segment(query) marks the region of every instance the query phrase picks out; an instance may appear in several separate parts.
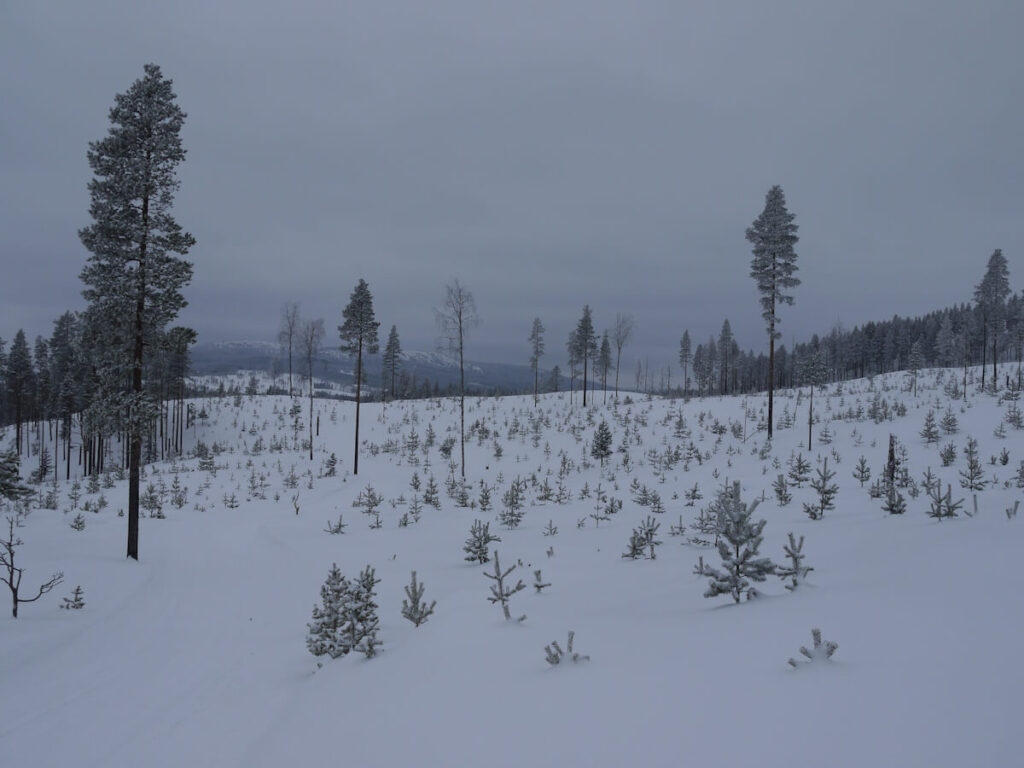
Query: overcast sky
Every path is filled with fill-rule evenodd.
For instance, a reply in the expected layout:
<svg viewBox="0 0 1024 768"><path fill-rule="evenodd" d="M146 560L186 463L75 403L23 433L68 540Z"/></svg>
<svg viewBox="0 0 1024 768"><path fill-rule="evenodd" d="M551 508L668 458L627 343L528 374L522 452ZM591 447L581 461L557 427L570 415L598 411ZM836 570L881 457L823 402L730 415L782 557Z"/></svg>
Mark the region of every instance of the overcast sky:
<svg viewBox="0 0 1024 768"><path fill-rule="evenodd" d="M1005 249L1015 290L1020 287L1024 194L1023 3L919 0L658 2L438 0L427 2L148 2L5 0L0 11L0 335L9 339L17 328L48 335L59 312L82 306L78 276L86 255L76 231L88 222L86 145L106 134L108 108L152 60L173 80L186 120L176 217L199 241L190 254L196 269L182 318L206 340L275 338L281 302L292 300L333 329L358 278L368 280L385 331L395 322L408 349L432 349L435 337L432 310L454 276L474 291L483 321L467 346L469 358L525 363L531 320L539 315L548 329L549 365L564 356L564 340L587 302L600 331L621 311L636 316L636 338L625 357L650 356L652 367L673 361L684 327L700 342L729 318L742 348L766 346L743 232L762 209L767 188L780 183L800 228L797 304L781 312L784 341L897 314L915 314L969 298L994 247Z"/></svg>

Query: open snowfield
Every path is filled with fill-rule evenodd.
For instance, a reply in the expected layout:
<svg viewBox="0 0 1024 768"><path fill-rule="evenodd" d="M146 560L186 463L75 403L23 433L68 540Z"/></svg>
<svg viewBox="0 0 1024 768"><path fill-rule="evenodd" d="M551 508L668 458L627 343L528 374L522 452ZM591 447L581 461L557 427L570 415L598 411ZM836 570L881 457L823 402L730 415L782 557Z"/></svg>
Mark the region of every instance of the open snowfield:
<svg viewBox="0 0 1024 768"><path fill-rule="evenodd" d="M308 401L302 400L298 433L285 396L203 401L210 418L188 434L189 458L147 466L144 484L165 485L164 519L142 519L139 563L125 559L127 483L101 489L109 506L85 513L84 531L69 525L84 504L98 499L83 483L76 511L62 482L58 510L34 508L19 531L26 592L60 569L66 582L12 619L0 601L0 764L14 768L333 765L344 766L1007 766L1020 764L1021 692L1024 688L1024 516L1004 513L1022 494L1016 475L1024 456L1024 432L1007 425L1003 439L993 434L1011 406L970 386L967 404L943 392L956 370L921 373L916 399L902 374L835 385L815 394L814 450L807 452L807 393L778 392L774 416L793 415L762 459L765 397L651 400L583 407L558 395L467 400L466 429L480 421L465 445L469 496L477 505L481 480L493 489L491 511L461 507L445 492L450 463L439 452L444 438L458 435L458 400L363 405L359 475L351 476L354 404L322 401L313 462L299 442L308 434ZM805 537L806 564L815 568L793 593L771 576L752 602L703 597L709 579L693 573L699 557L717 567L717 549L690 542L696 517L727 478L741 481L744 501L766 496L753 516L767 520L761 554L783 564L788 531ZM368 564L376 568L382 646L377 656L314 657L306 650L306 625L333 562L350 578ZM909 475L917 486L928 467L972 510L972 492L959 486L968 436L977 438L987 488L977 493L979 514L939 521L927 516L928 494L903 487L907 513L891 516L868 491L886 462L890 432L907 448ZM814 521L802 510L817 494L805 484L781 507L771 486L794 451L836 470L836 508ZM462 548L474 518L489 522L502 564L528 585L511 599L512 622L487 600L492 566L467 562ZM418 629L399 613L413 569L438 607ZM656 559L624 559L630 531L649 515L660 521ZM419 521L401 528L414 474L440 489L440 509L424 505ZM514 531L497 522L504 493L516 477L527 481L525 517ZM815 627L840 647L831 661L789 667ZM543 647L571 631L588 662L548 666ZM929 408L940 420L950 406L960 426L931 446L919 435ZM589 456L595 428L606 418L616 448L604 469ZM384 497L379 530L352 501L369 485ZM215 473L200 470L191 452L197 440L218 448ZM594 525L597 485L623 509ZM634 480L661 496L663 515L635 502ZM541 502L533 477L571 495L567 503ZM57 609L77 583L85 589L83 610ZM866 413L882 401L907 413L875 422ZM181 509L169 502L175 472L188 497ZM861 454L872 470L864 487L851 475ZM938 450L953 441L957 459L944 468ZM337 477L321 477L331 452L338 456ZM551 586L537 595L531 585L537 568ZM342 514L347 527L341 536L324 532ZM703 497L687 507L685 492L696 484ZM434 446L425 449L428 426L437 434ZM294 466L297 489L283 486ZM1006 448L1009 462L989 463ZM669 534L682 517L684 536ZM267 488L249 488L263 474ZM559 532L543 535L550 519Z"/></svg>

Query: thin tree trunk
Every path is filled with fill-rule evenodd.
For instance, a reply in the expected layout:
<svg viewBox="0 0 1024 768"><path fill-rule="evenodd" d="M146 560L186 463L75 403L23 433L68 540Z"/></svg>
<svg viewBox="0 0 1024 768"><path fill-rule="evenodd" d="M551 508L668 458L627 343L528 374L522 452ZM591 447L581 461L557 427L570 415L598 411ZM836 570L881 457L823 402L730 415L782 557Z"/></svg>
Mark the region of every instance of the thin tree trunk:
<svg viewBox="0 0 1024 768"><path fill-rule="evenodd" d="M812 451L812 435L813 413L813 396L814 388L812 384L810 388L809 413L808 422L808 451Z"/></svg>
<svg viewBox="0 0 1024 768"><path fill-rule="evenodd" d="M773 400L774 378L774 323L771 323L770 328L769 374L768 379L768 423L767 428L769 441L773 436Z"/></svg>
<svg viewBox="0 0 1024 768"><path fill-rule="evenodd" d="M358 467L359 425L359 417L361 394L361 364L362 342L362 335L360 335L359 340L357 358L357 387L356 410L355 432L354 463L353 474L358 475Z"/></svg>
<svg viewBox="0 0 1024 768"><path fill-rule="evenodd" d="M460 368L460 440L461 462L461 476L465 479L465 451L464 404L465 392L464 381L464 342L462 324L462 318L460 313L459 322L459 346Z"/></svg>
<svg viewBox="0 0 1024 768"><path fill-rule="evenodd" d="M619 376L619 370L621 354L621 347L617 348L616 364L615 387L615 397L616 403L618 400Z"/></svg>

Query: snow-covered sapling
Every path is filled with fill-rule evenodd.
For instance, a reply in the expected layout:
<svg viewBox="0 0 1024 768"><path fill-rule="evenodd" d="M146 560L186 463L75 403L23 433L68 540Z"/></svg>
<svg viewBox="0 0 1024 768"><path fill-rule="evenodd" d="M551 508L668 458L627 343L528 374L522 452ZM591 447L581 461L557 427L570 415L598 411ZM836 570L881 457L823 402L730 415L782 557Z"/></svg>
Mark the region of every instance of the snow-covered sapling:
<svg viewBox="0 0 1024 768"><path fill-rule="evenodd" d="M500 537L489 534L489 523L484 523L479 520L475 519L471 526L469 538L465 542L463 551L467 553L465 560L482 564L489 562L489 543L502 540Z"/></svg>
<svg viewBox="0 0 1024 768"><path fill-rule="evenodd" d="M941 462L944 467L952 465L956 458L956 445L951 441L942 447L939 454Z"/></svg>
<svg viewBox="0 0 1024 768"><path fill-rule="evenodd" d="M525 588L525 584L520 580L512 587L506 587L503 580L516 569L517 565L513 565L502 573L498 552L494 551L494 575L484 572L484 576L496 582L490 586L491 594L488 598L489 601L496 604L501 603L506 621L512 619L508 603L510 597ZM518 623L527 619L525 614L517 618Z"/></svg>
<svg viewBox="0 0 1024 768"><path fill-rule="evenodd" d="M627 545L627 551L621 557L632 559L636 559L640 557L646 557L650 559L655 559L655 547L663 543L655 538L661 523L656 522L653 517L647 516L638 527L633 529L630 539Z"/></svg>
<svg viewBox="0 0 1024 768"><path fill-rule="evenodd" d="M542 534L545 536L552 536L557 535L558 531L558 527L554 525L552 520L549 519L547 526L543 529Z"/></svg>
<svg viewBox="0 0 1024 768"><path fill-rule="evenodd" d="M66 597L62 598L62 603L59 607L62 609L74 609L76 610L84 608L85 602L83 598L84 592L80 585L77 585L73 591L70 598Z"/></svg>
<svg viewBox="0 0 1024 768"><path fill-rule="evenodd" d="M374 657L381 642L378 638L379 622L374 588L380 580L375 577L375 569L368 565L352 583L343 613L345 624L341 629L346 635L351 648L360 652L367 658Z"/></svg>
<svg viewBox="0 0 1024 768"><path fill-rule="evenodd" d="M967 462L967 468L959 472L961 478L960 483L963 488L974 491L983 490L987 481L983 480L984 473L978 456L977 441L973 438L969 438L965 447L964 452Z"/></svg>
<svg viewBox="0 0 1024 768"><path fill-rule="evenodd" d="M328 519L327 523L327 527L324 529L327 533L335 535L340 534L344 534L344 530L347 526L347 524L343 522L343 515L340 513L336 523L331 523Z"/></svg>
<svg viewBox="0 0 1024 768"><path fill-rule="evenodd" d="M933 487L929 492L930 500L930 506L927 512L928 515L940 521L945 518L957 516L957 512L961 509L963 502L963 498L953 502L951 492L951 484L947 484L947 491L944 495L941 491L941 483L936 482Z"/></svg>
<svg viewBox="0 0 1024 768"><path fill-rule="evenodd" d="M813 568L802 564L805 556L802 552L804 537L800 537L799 541L795 540L794 535L791 531L788 535L789 544L784 546L784 551L791 563L787 566L777 566L776 574L783 580L790 579L790 583L785 585L786 590L794 591L800 583Z"/></svg>
<svg viewBox="0 0 1024 768"><path fill-rule="evenodd" d="M708 598L727 593L738 603L745 592L748 600L757 594L751 582L762 582L775 571L776 566L770 559L757 557L760 544L764 541L762 533L766 523L764 519L754 522L751 518L760 500L756 500L749 505L740 499L740 485L738 481L731 486L720 489L712 507L718 522L718 551L722 561L720 569L703 564L700 574L710 577L709 585L704 595Z"/></svg>
<svg viewBox="0 0 1024 768"><path fill-rule="evenodd" d="M892 514L903 514L906 510L906 502L904 497L898 490L895 484L886 484L885 493L885 500L882 507L883 511Z"/></svg>
<svg viewBox="0 0 1024 768"><path fill-rule="evenodd" d="M792 501L792 495L789 491L785 475L780 473L773 484L773 488L779 506L785 506Z"/></svg>
<svg viewBox="0 0 1024 768"><path fill-rule="evenodd" d="M432 614L436 605L436 599L427 607L423 601L425 585L417 582L416 572L412 571L410 584L403 588L407 597L403 601L401 612L402 616L410 621L417 627L426 622L428 617Z"/></svg>
<svg viewBox="0 0 1024 768"><path fill-rule="evenodd" d="M556 641L545 647L546 657L546 661L553 666L560 664L564 658L570 659L573 663L577 663L590 660L589 656L582 655L574 651L573 647L574 643L574 631L569 630L568 635L567 647L564 652Z"/></svg>
<svg viewBox="0 0 1024 768"><path fill-rule="evenodd" d="M839 647L837 643L829 641L822 641L820 628L812 629L813 648L809 651L804 645L799 649L801 654L809 660L805 664L828 661ZM797 660L790 658L788 662L790 666L797 668L799 664Z"/></svg>
<svg viewBox="0 0 1024 768"><path fill-rule="evenodd" d="M81 513L78 513L73 519L69 526L74 530L79 531L85 530L86 525L86 521L84 517Z"/></svg>
<svg viewBox="0 0 1024 768"><path fill-rule="evenodd" d="M602 468L607 458L612 455L612 450L613 437L609 427L606 421L602 420L595 433L592 444L591 453L591 457L600 461Z"/></svg>
<svg viewBox="0 0 1024 768"><path fill-rule="evenodd" d="M789 466L789 478L795 487L801 488L803 483L808 481L811 468L810 463L802 457L802 454L798 453L794 456L791 456L788 462Z"/></svg>
<svg viewBox="0 0 1024 768"><path fill-rule="evenodd" d="M524 509L527 482L517 476L512 482L508 490L503 493L502 497L503 507L498 517L501 524L510 529L516 528L521 522L525 514Z"/></svg>
<svg viewBox="0 0 1024 768"><path fill-rule="evenodd" d="M863 455L861 455L853 472L853 477L860 482L861 487L863 487L864 483L870 480L871 472L866 459Z"/></svg>
<svg viewBox="0 0 1024 768"><path fill-rule="evenodd" d="M924 439L927 444L933 444L938 442L940 436L939 429L936 422L935 414L933 410L929 410L926 415L924 426L919 434Z"/></svg>
<svg viewBox="0 0 1024 768"><path fill-rule="evenodd" d="M828 459L824 458L823 465L816 470L816 477L810 482L811 486L818 494L818 502L814 505L804 504L804 511L814 520L821 519L824 515L824 511L835 509L834 498L838 491L838 485L831 482L834 478L836 473L828 468Z"/></svg>
<svg viewBox="0 0 1024 768"><path fill-rule="evenodd" d="M540 568L533 571L535 579L533 586L535 588L536 594L542 594L542 590L552 585L549 583L545 583L542 578L542 572Z"/></svg>
<svg viewBox="0 0 1024 768"><path fill-rule="evenodd" d="M348 581L335 564L333 564L324 583L321 587L321 606L314 606L311 622L307 624L308 630L306 641L308 650L315 656L328 655L333 659L348 653L351 649L341 632L344 622L343 610L349 591Z"/></svg>

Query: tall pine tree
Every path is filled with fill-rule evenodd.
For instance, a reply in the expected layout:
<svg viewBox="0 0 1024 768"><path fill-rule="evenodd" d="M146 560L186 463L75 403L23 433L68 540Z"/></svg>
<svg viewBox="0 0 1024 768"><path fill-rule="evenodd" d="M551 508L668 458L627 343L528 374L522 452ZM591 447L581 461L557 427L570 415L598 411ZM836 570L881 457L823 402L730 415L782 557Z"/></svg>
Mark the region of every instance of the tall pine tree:
<svg viewBox="0 0 1024 768"><path fill-rule="evenodd" d="M545 330L539 317L534 317L530 335L528 339L531 345L531 355L529 361L535 380L534 392L535 406L538 402L539 384L539 361L545 350L543 335Z"/></svg>
<svg viewBox="0 0 1024 768"><path fill-rule="evenodd" d="M385 347L382 360L384 368L387 384L385 387L385 392L389 388L392 399L395 399L395 390L396 380L401 358L401 349L398 331L396 326L392 325Z"/></svg>
<svg viewBox="0 0 1024 768"><path fill-rule="evenodd" d="M118 370L109 372L111 379L126 378L131 386L121 404L126 413L129 449L128 557L138 559L139 481L143 431L156 414L152 397L143 387L143 373L148 358L153 354L161 331L187 303L181 292L192 276L192 265L181 257L196 243L192 235L184 231L171 214L177 186L176 168L186 157L179 135L186 116L177 104L171 80L164 77L156 64L146 64L143 78L136 80L124 94L116 94L107 137L89 144L88 160L95 177L89 183L91 224L78 233L90 255L81 275L84 296L112 354L108 359Z"/></svg>
<svg viewBox="0 0 1024 768"><path fill-rule="evenodd" d="M985 359L987 347L987 338L991 337L992 363L992 386L997 387L997 361L998 339L1005 325L1006 317L1006 303L1010 293L1007 262L1000 249L996 249L989 259L984 277L975 290L974 298L981 316L982 336L982 389L985 385Z"/></svg>
<svg viewBox="0 0 1024 768"><path fill-rule="evenodd" d="M792 296L785 292L800 284L799 278L794 277L797 256L794 247L798 239L796 234L798 227L794 222L795 216L787 210L783 189L776 184L767 192L764 210L746 231L746 239L753 245L753 258L751 264L751 274L761 295L762 316L766 323L770 342L768 378L768 413L767 426L769 440L773 432L773 398L775 371L775 340L782 336L776 327L779 322L777 311L781 304L793 304Z"/></svg>
<svg viewBox="0 0 1024 768"><path fill-rule="evenodd" d="M356 357L356 408L353 474L358 475L359 416L360 412L363 354L377 354L379 347L378 330L380 323L375 319L372 296L365 280L361 279L351 294L349 303L343 312L344 324L338 327L341 340L341 350Z"/></svg>

